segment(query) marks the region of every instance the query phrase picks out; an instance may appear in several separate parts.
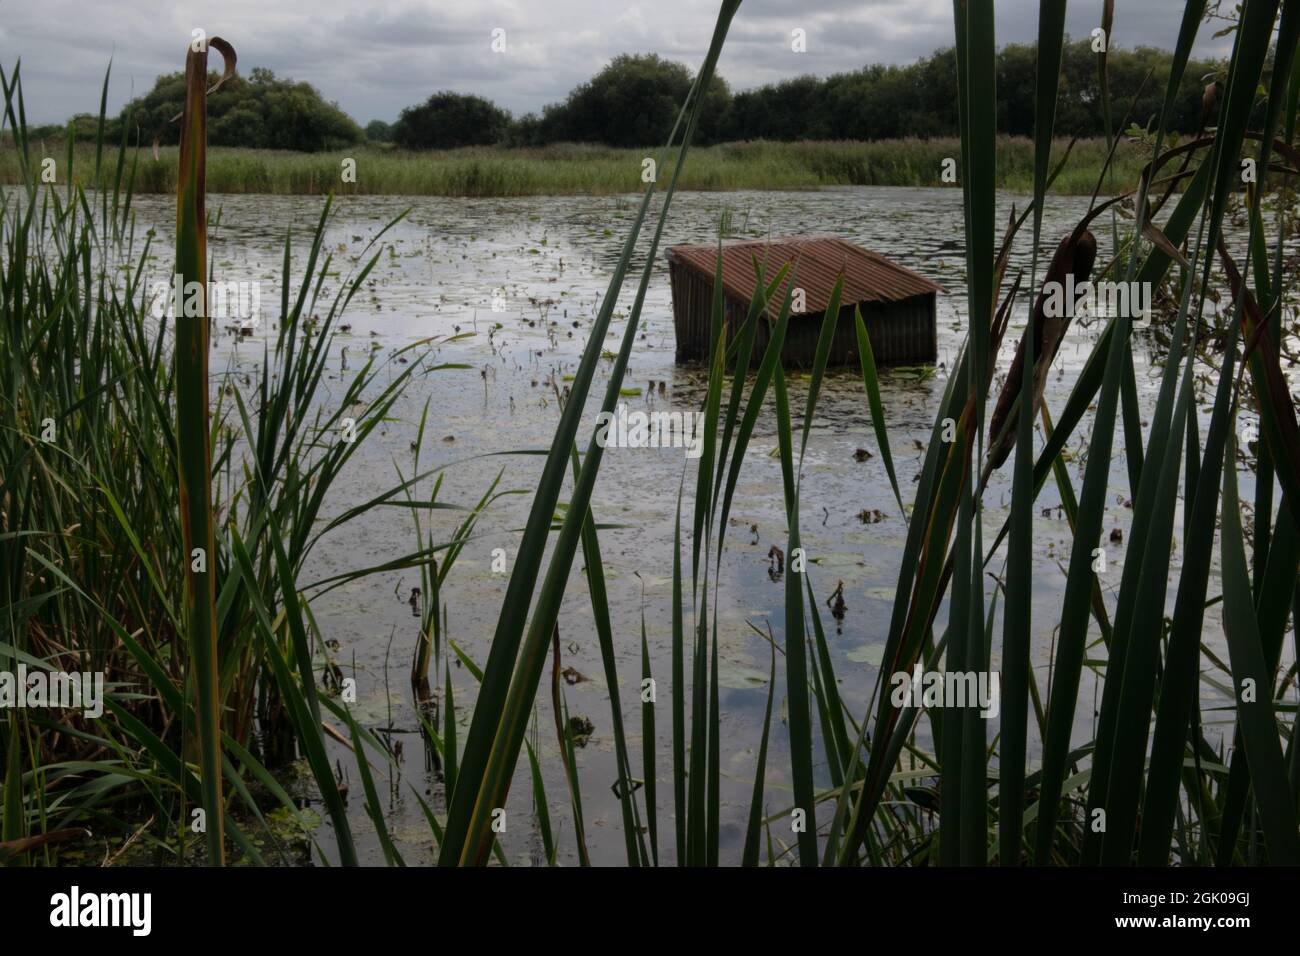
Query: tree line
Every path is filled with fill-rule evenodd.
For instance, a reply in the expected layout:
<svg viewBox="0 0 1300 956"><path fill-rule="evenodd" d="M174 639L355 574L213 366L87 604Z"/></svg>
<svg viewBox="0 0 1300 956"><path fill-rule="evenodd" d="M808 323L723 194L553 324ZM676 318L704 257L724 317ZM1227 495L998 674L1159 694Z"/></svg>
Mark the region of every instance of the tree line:
<svg viewBox="0 0 1300 956"><path fill-rule="evenodd" d="M665 144L694 78L688 66L654 54L619 55L590 80L575 87L563 101L519 117L480 96L442 91L402 111L393 123L375 119L364 129L309 84L280 79L263 67L229 83L210 101L209 139L212 145L311 151L336 149L369 141L411 149L445 149L479 145L525 147L560 142L597 143L617 147L650 147ZM695 141L701 145L740 140L863 140L957 136L956 51L947 48L903 66L874 65L822 78L809 75L734 93L720 76L710 84ZM1160 112L1172 54L1154 47L1112 48L1107 60L1114 127L1126 118L1141 127ZM1105 135L1097 57L1089 39L1068 43L1063 62L1057 129L1061 135L1096 136ZM1032 136L1036 47L1030 43L1005 46L996 58L1000 132L1015 136ZM184 74L160 76L152 90L128 104L112 124L110 136L125 134L141 142L176 143L179 124L169 121L182 108ZM1201 127L1204 86L1225 67L1221 61L1192 61L1185 72L1171 126L1188 133ZM96 136L96 120L78 115L70 125L78 139Z"/></svg>
<svg viewBox="0 0 1300 956"><path fill-rule="evenodd" d="M331 150L363 142L367 137L357 123L334 103L327 102L311 84L279 78L269 69L255 66L247 77L239 75L227 81L208 101L207 139L210 145L305 151ZM105 135L110 143L125 135L130 143L172 145L179 143L180 123L176 118L183 110L186 85L183 71L159 76L149 92L130 101L117 116L106 122ZM94 140L98 135L98 116L78 113L66 125L29 128L29 137L56 138L70 131L77 141ZM211 82L216 83L219 74L211 73Z"/></svg>

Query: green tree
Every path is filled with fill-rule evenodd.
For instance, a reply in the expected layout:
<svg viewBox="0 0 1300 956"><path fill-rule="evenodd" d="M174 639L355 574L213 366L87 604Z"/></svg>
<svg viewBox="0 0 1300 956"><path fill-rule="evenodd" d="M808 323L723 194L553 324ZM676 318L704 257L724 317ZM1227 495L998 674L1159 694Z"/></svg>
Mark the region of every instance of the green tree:
<svg viewBox="0 0 1300 956"><path fill-rule="evenodd" d="M446 149L466 146L495 144L502 140L510 123L510 114L483 97L450 92L434 93L424 104L404 109L393 127L393 140L405 149Z"/></svg>
<svg viewBox="0 0 1300 956"><path fill-rule="evenodd" d="M309 151L333 149L363 141L362 130L336 104L325 101L314 87L307 83L277 78L270 69L254 68L248 77L234 77L208 100L210 145ZM185 83L183 72L159 76L152 90L127 104L118 121L128 123L128 134L140 142L178 143L179 123L172 120L183 108ZM218 77L214 72L209 79L214 84Z"/></svg>
<svg viewBox="0 0 1300 956"><path fill-rule="evenodd" d="M754 139L791 140L817 138L816 125L823 112L826 88L824 82L813 76L803 76L734 95L732 99L730 114L726 117L724 129L728 139ZM830 133L829 128L821 128L821 133Z"/></svg>
<svg viewBox="0 0 1300 956"><path fill-rule="evenodd" d="M758 139L783 140L817 139L868 140L908 137L927 138L958 135L956 59L951 47L904 66L872 65L857 71L822 78L804 76L734 94L720 137L729 140ZM1111 48L1108 59L1114 131L1131 109L1131 121L1143 126L1159 112L1170 68L1170 52L1142 46L1134 49ZM1101 136L1104 132L1097 57L1090 38L1066 44L1056 128L1062 135ZM1012 135L1032 135L1037 52L1034 44L1012 44L1000 51L997 58L998 131ZM1193 132L1200 126L1201 100L1206 77L1222 67L1206 60L1190 62L1180 89L1172 126L1182 132Z"/></svg>
<svg viewBox="0 0 1300 956"><path fill-rule="evenodd" d="M599 142L619 147L655 147L666 142L693 81L693 75L685 65L661 58L657 54L625 55L616 57L591 80L574 89L563 103L546 107L541 122L540 136L543 141ZM697 144L716 141L725 124L731 97L726 82L716 76L707 90L699 128L695 137Z"/></svg>
<svg viewBox="0 0 1300 956"><path fill-rule="evenodd" d="M530 113L513 120L506 133L503 143L508 146L515 147L530 147L544 144L542 119L536 114Z"/></svg>
<svg viewBox="0 0 1300 956"><path fill-rule="evenodd" d="M393 125L384 121L376 119L367 124L364 130L367 140L374 142L387 143L393 141Z"/></svg>

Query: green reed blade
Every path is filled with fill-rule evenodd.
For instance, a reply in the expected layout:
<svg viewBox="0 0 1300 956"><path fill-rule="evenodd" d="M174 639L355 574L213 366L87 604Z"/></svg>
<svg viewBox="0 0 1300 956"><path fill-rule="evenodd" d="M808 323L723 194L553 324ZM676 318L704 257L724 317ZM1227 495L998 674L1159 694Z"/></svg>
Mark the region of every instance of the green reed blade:
<svg viewBox="0 0 1300 956"><path fill-rule="evenodd" d="M672 726L674 793L674 810L677 862L679 866L684 865L688 855L687 828L687 813L685 717L684 629L683 590L681 558L681 505L685 474L683 469L682 482L679 486L674 523L672 589L672 642L671 659L672 681Z"/></svg>
<svg viewBox="0 0 1300 956"><path fill-rule="evenodd" d="M766 769L766 762L776 675L775 643L770 643L770 661L769 686L756 767L744 848L742 854L742 866L753 867L758 865L760 833L760 827L763 817L763 808L762 803Z"/></svg>
<svg viewBox="0 0 1300 956"><path fill-rule="evenodd" d="M1004 866L1014 866L1020 863L1025 797L1024 784L1027 750L1027 717L1031 662L1031 610L1033 583L1033 423L1031 414L1018 414L1006 580L1001 682L1002 700L1001 748L999 754L999 861ZM1038 255L1061 68L1066 12L1066 0L1041 0L1039 10L1038 54L1035 103L1035 183L1033 225L1033 253L1030 288L1037 287ZM1022 375L1020 409L1031 409L1034 401L1034 375ZM1034 334L1025 334L1024 369L1035 368ZM1035 321L1031 308L1028 321Z"/></svg>
<svg viewBox="0 0 1300 956"><path fill-rule="evenodd" d="M221 698L217 680L216 559L211 492L211 449L209 443L209 412L206 223L205 200L207 44L199 51L189 48L186 66L186 96L181 132L177 194L176 279L184 293L193 282L201 288L201 315L176 317L175 334L176 426L182 540L185 563L184 621L197 696L197 726L209 860L214 865L224 865L224 823L220 754Z"/></svg>
<svg viewBox="0 0 1300 956"><path fill-rule="evenodd" d="M654 866L659 866L657 802L656 797L656 761L655 757L656 735L654 710L656 702L654 689L656 685L652 674L646 629L644 604L641 611L642 712L642 737L644 796L651 857Z"/></svg>
<svg viewBox="0 0 1300 956"><path fill-rule="evenodd" d="M872 423L880 453L900 510L900 514L906 520L908 514L903 502L893 461L880 393L878 376L872 348L859 305L854 304L855 327L859 357L865 390L868 398Z"/></svg>
<svg viewBox="0 0 1300 956"><path fill-rule="evenodd" d="M308 670L295 681L285 661L275 634L274 625L258 591L257 579L251 558L237 529L231 527L231 548L236 570L244 577L266 661L270 663L277 687L293 718L293 724L334 827L341 860L346 865L357 865L356 852L346 810L326 751L320 722L308 702L308 694L315 698L315 682L308 655ZM289 630L296 644L304 629L300 623ZM295 655L301 663L303 649L295 647ZM277 562L283 565L283 559L277 554Z"/></svg>
<svg viewBox="0 0 1300 956"><path fill-rule="evenodd" d="M440 863L484 863L492 843L490 827L493 810L504 804L531 702L539 681L545 649L561 602L603 451L594 440L589 446L529 627L523 653L514 665L556 498L560 489L564 460L571 449L622 277L628 267L639 224L644 218L652 190L647 189L644 201L575 377L539 488L508 590L462 759L461 771L448 819ZM689 102L689 116L641 281L609 380L602 411L613 412L635 339L642 304L674 189L699 115L700 96ZM710 48L696 80L702 92L711 78L738 0L723 2Z"/></svg>
<svg viewBox="0 0 1300 956"><path fill-rule="evenodd" d="M1297 831L1296 803L1287 778L1272 701L1272 677L1268 672L1253 605L1245 555L1236 472L1236 435L1229 437L1230 464L1223 471L1223 527L1220 539L1224 594L1223 621L1230 654L1237 707L1237 717L1271 865L1300 866L1300 836Z"/></svg>
<svg viewBox="0 0 1300 956"><path fill-rule="evenodd" d="M457 750L455 705L453 687L450 674L450 660L444 662L443 738L443 772L447 792L453 792L457 775ZM435 609L435 614L440 613Z"/></svg>
<svg viewBox="0 0 1300 956"><path fill-rule="evenodd" d="M795 811L801 813L800 828L795 831L801 866L818 865L816 813L813 791L811 716L808 694L808 682L800 562L805 561L800 538L797 490L789 405L783 369L778 365L775 371L776 420L784 486L788 529L784 594L785 604L786 689ZM828 311L828 321L833 323L837 317Z"/></svg>
<svg viewBox="0 0 1300 956"><path fill-rule="evenodd" d="M612 626L602 557L594 517L588 508L588 516L582 530L582 551L587 574L588 589L610 703L618 777L616 788L621 805L627 865L637 867L646 855L640 838L632 782L633 778L624 725ZM575 480L580 470L576 446L572 454Z"/></svg>
<svg viewBox="0 0 1300 956"><path fill-rule="evenodd" d="M1143 727L1149 722L1151 656L1139 642L1150 640L1145 623L1129 634L1134 609L1147 612L1143 617L1149 622L1151 597L1142 585L1153 583L1161 565L1167 569L1169 556L1164 529L1164 501L1146 492L1156 486L1144 480L1136 504L1129 548L1143 554L1143 561L1126 563L1098 731L1098 750L1094 759L1094 779L1102 784L1089 793L1089 813L1114 799L1114 806L1104 808L1117 815L1120 826L1103 838L1089 829L1085 835L1084 862L1128 860L1132 847L1131 840L1141 763L1120 711L1134 713L1141 704ZM1215 166L1215 187L1207 217L1202 282L1207 282L1220 236L1229 194L1235 190L1240 177L1238 159L1278 4L1272 0L1260 0L1245 8L1234 46L1233 59L1210 163ZM1212 451L1213 435L1226 427L1227 397L1224 380L1231 375L1236 338L1234 329L1229 335L1228 356L1224 364L1207 454ZM1142 512L1160 502L1160 540L1146 541L1147 527ZM1193 555L1210 545L1205 528L1193 528L1186 546ZM1217 480L1199 480L1198 490L1217 497ZM1161 453L1155 450L1161 432L1153 427L1151 457ZM1147 567L1148 556L1157 563L1154 569ZM1138 665L1130 679L1129 663ZM1116 750L1121 762L1111 764Z"/></svg>
<svg viewBox="0 0 1300 956"><path fill-rule="evenodd" d="M546 792L538 760L531 743L525 743L533 789L534 808L537 815L538 827L543 843L544 855L549 865L554 865L557 848L553 837ZM449 792L453 787L449 780L448 785Z"/></svg>

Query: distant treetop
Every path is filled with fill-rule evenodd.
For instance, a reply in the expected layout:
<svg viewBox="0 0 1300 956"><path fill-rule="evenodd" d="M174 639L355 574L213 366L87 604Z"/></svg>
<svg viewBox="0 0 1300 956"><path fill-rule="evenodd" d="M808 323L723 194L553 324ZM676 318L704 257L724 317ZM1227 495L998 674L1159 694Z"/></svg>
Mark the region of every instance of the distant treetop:
<svg viewBox="0 0 1300 956"><path fill-rule="evenodd" d="M465 146L494 144L503 141L511 122L510 114L483 97L438 91L423 104L404 109L392 129L392 140L406 149L454 148Z"/></svg>
<svg viewBox="0 0 1300 956"><path fill-rule="evenodd" d="M277 78L271 70L255 66L247 77L238 76L224 84L208 101L208 137L209 145L306 151L335 149L363 141L364 136L359 126L335 104L324 100L316 89L309 83ZM171 120L183 109L185 85L183 72L161 75L149 92L130 101L106 131L110 139L120 137L123 123L127 124L128 142L146 145L157 139L160 144L171 145L178 143L180 124ZM77 139L95 136L93 123L76 122L74 126ZM218 75L212 72L211 79L215 84Z"/></svg>
<svg viewBox="0 0 1300 956"><path fill-rule="evenodd" d="M247 78L235 78L209 100L209 141L212 145L316 151L368 141L421 149L484 145L535 146L558 142L598 143L618 147L653 148L666 143L694 78L688 66L653 54L627 54L618 56L559 103L518 118L483 97L447 91L435 92L424 103L406 108L393 124L374 119L364 130L309 84L276 77L269 69L255 67ZM707 91L695 143L752 140L855 140L950 137L957 136L956 55L949 47L904 66L875 65L826 77L803 76L732 94L724 79L715 77ZM1107 63L1116 124L1126 113L1139 128L1159 113L1172 54L1159 48L1111 48ZM1061 136L1095 137L1104 135L1096 57L1087 38L1065 45L1056 129ZM1032 136L1036 50L1033 44L1012 44L997 53L998 131L1015 136ZM129 116L129 137L141 143L176 143L180 125L169 121L182 109L183 73L160 76L150 92L132 101L108 130L110 137L120 136L122 119ZM1190 133L1200 127L1203 88L1209 77L1225 68L1221 62L1194 61L1188 64L1171 123L1173 130ZM77 139L94 138L96 118L79 115L70 122ZM32 129L33 135L58 136L65 127Z"/></svg>
<svg viewBox="0 0 1300 956"><path fill-rule="evenodd" d="M661 58L657 54L625 55L616 57L591 80L575 88L564 102L547 107L540 121L534 128L538 142L572 141L577 142L597 142L620 147L660 146L666 143L693 82L693 74L685 65ZM726 81L715 76L705 97L704 107L695 141L704 145L717 140L731 97Z"/></svg>

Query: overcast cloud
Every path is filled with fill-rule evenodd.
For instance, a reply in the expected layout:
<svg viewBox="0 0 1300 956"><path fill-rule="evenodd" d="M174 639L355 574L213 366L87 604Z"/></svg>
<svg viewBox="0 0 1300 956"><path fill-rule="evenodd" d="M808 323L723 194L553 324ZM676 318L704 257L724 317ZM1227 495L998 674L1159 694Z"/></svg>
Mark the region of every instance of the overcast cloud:
<svg viewBox="0 0 1300 956"><path fill-rule="evenodd" d="M33 123L62 122L75 112L96 112L104 69L113 60L108 109L115 112L131 97L150 89L157 74L181 69L190 31L197 27L230 40L238 51L241 73L257 65L314 85L362 124L372 119L393 120L401 109L443 89L484 95L519 115L557 101L620 52L653 52L697 67L707 49L717 8L710 0L534 0L525 3L496 0L383 0L356 3L343 0L223 0L219 3L151 0L0 0L0 63L7 71L20 56L28 118ZM823 75L856 69L870 63L908 63L952 42L952 0L745 0L732 26L719 70L736 90L807 73ZM1183 6L1182 0L1118 0L1115 30L1117 44L1171 47L1175 43ZM996 0L998 43L1033 41L1036 31L1038 0ZM1069 4L1069 33L1083 38L1099 23L1101 0L1075 0ZM1211 40L1206 28L1197 55L1226 55L1229 40ZM806 31L807 52L791 52L791 30ZM491 51L492 30L505 29L506 53Z"/></svg>

